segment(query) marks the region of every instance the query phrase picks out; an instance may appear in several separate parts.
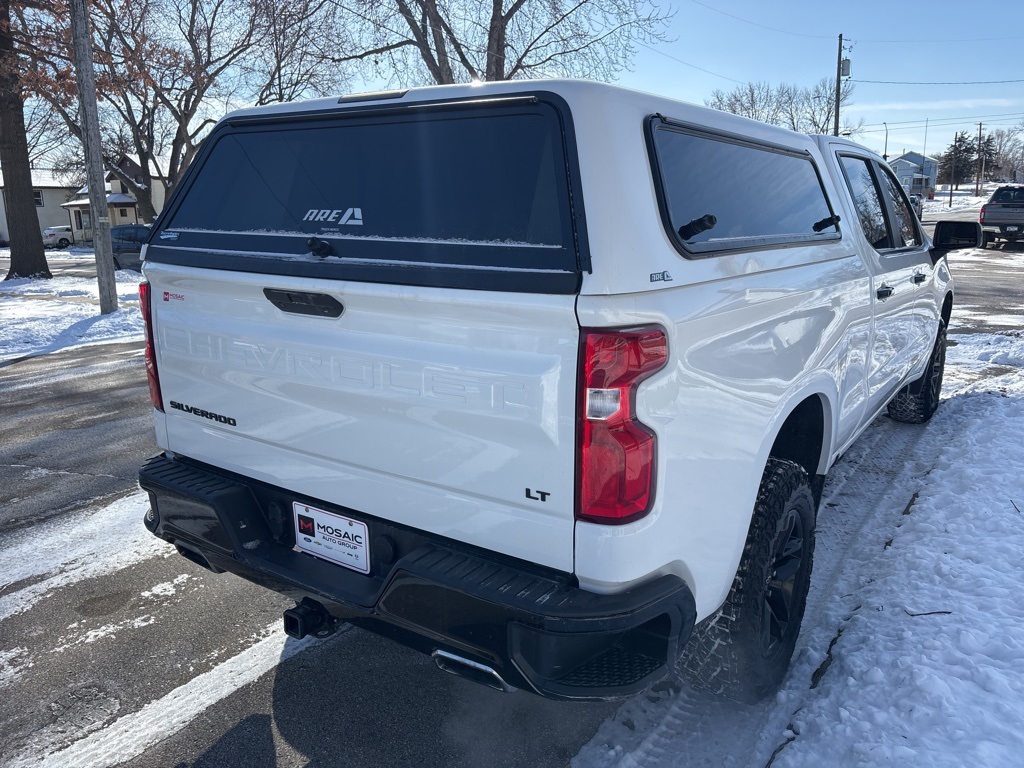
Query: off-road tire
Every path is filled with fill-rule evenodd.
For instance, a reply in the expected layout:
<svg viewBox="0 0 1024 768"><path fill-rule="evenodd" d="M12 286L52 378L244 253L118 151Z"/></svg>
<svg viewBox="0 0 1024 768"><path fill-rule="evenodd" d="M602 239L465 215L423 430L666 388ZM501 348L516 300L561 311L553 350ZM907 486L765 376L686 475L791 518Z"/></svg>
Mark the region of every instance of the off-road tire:
<svg viewBox="0 0 1024 768"><path fill-rule="evenodd" d="M69 247L70 241L62 237L57 243L57 247L63 249Z"/></svg>
<svg viewBox="0 0 1024 768"><path fill-rule="evenodd" d="M792 657L805 608L813 558L816 504L806 470L794 462L772 458L766 464L741 560L731 589L723 606L695 629L676 666L682 677L698 688L742 703L755 703L775 691L782 682Z"/></svg>
<svg viewBox="0 0 1024 768"><path fill-rule="evenodd" d="M921 378L909 384L899 391L887 405L888 414L893 420L905 423L918 424L927 422L937 409L940 399L946 352L946 324L940 320L937 336L925 373Z"/></svg>

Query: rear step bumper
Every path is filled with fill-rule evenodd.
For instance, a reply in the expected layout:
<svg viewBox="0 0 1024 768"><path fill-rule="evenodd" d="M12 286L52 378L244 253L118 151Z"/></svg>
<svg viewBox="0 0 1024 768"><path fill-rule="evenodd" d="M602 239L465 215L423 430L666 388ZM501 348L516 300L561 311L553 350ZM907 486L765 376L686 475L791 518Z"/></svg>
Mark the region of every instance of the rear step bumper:
<svg viewBox="0 0 1024 768"><path fill-rule="evenodd" d="M620 698L643 690L668 672L691 633L695 616L694 599L684 581L668 574L616 595L601 595L578 589L573 577L412 530L188 460L160 455L149 460L140 470L140 484L149 494L152 508L144 523L154 534L176 546L186 557L215 571L229 571L302 602L306 597L319 602L333 615L432 655L439 652L489 668L509 685L556 699L588 700ZM365 522L369 529L371 573L364 575L295 550L291 501L307 503Z"/></svg>

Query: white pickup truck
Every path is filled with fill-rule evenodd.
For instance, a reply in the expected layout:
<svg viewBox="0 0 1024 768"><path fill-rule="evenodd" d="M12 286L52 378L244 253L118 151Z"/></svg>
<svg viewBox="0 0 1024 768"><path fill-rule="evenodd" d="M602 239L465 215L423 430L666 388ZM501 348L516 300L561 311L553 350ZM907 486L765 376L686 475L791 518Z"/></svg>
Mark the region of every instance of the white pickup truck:
<svg viewBox="0 0 1024 768"><path fill-rule="evenodd" d="M325 635L345 620L432 654L439 667L504 690L521 689L558 699L605 699L635 694L676 668L708 690L753 701L779 686L794 649L810 580L817 503L828 468L881 411L908 423L928 420L938 404L953 289L944 251L982 242L977 224L939 223L934 244L923 234L899 183L879 157L846 139L802 135L715 111L595 82L542 81L428 88L261 107L222 118L154 227L145 254L146 357L160 454L141 468L140 483L151 495L148 529L206 569L232 572L296 599L283 618L290 636Z"/></svg>

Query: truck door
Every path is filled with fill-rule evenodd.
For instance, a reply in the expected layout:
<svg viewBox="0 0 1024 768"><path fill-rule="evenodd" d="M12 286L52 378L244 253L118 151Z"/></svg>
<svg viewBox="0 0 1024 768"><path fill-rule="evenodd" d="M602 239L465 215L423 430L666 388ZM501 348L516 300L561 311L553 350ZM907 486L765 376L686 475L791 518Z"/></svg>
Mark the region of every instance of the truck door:
<svg viewBox="0 0 1024 768"><path fill-rule="evenodd" d="M865 241L864 248L872 275L871 287L875 321L867 368L869 411L880 409L901 385L918 362L920 349L931 350L923 341L923 323L918 316L916 302L919 286L927 279L924 264L931 264L916 232L917 241L907 242L906 232L898 221L887 175L872 158L858 155L844 148L838 159L858 214Z"/></svg>

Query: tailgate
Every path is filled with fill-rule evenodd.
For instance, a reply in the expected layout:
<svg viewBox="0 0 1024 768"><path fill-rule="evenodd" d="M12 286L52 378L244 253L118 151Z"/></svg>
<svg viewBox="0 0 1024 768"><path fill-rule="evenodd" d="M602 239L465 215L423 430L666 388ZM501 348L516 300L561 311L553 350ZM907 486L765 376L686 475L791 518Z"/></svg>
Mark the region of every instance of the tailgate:
<svg viewBox="0 0 1024 768"><path fill-rule="evenodd" d="M471 292L383 285L302 282L301 289L332 297L344 307L338 318L292 314L279 310L262 292L267 285L297 294L300 282L227 272L206 272L151 264L146 270L153 289L154 321L169 450L356 510L561 569L571 570L574 472L575 377L578 334L572 297Z"/></svg>
<svg viewBox="0 0 1024 768"><path fill-rule="evenodd" d="M249 124L221 127L171 203L146 253L159 376L166 414L159 432L167 450L356 511L566 571L573 568L577 324L574 298L579 279L570 209L569 178L557 110L519 100L506 108L442 109L434 112L298 122L293 126ZM362 142L364 155L325 159L322 148Z"/></svg>

